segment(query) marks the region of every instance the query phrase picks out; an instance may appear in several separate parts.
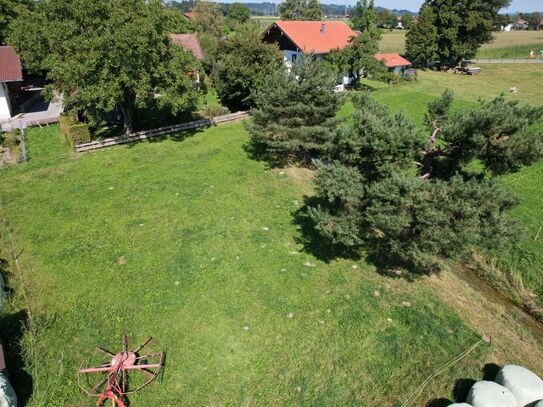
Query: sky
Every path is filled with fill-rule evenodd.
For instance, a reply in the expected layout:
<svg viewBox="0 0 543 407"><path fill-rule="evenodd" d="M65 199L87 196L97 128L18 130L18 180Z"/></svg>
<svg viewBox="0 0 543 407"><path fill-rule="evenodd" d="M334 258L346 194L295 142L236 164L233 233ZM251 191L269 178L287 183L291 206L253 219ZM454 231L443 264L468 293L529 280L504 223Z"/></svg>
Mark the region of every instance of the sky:
<svg viewBox="0 0 543 407"><path fill-rule="evenodd" d="M406 9L414 11L418 11L418 10L423 2L422 0L375 0L375 5L391 9ZM510 7L502 11L507 12L515 12L517 11L524 12L543 11L543 0L513 0ZM341 4L341 1L337 1L327 0L326 3L337 3Z"/></svg>

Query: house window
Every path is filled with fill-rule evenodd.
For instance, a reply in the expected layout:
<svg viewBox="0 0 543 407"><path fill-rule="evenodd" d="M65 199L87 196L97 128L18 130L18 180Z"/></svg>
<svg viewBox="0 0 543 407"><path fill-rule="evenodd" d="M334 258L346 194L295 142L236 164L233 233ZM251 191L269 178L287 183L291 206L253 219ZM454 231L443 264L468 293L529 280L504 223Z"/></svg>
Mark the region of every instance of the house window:
<svg viewBox="0 0 543 407"><path fill-rule="evenodd" d="M297 54L292 54L291 59L292 62L295 62L297 59Z"/></svg>

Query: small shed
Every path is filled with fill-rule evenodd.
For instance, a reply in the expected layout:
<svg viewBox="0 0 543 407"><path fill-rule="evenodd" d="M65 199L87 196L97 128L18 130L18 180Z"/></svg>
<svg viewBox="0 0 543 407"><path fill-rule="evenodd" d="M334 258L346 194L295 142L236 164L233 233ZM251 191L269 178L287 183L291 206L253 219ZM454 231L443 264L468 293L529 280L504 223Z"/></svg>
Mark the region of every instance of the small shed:
<svg viewBox="0 0 543 407"><path fill-rule="evenodd" d="M398 54L394 53L383 54L377 53L374 57L379 61L385 64L386 67L392 72L399 73L411 66L411 62L407 60Z"/></svg>
<svg viewBox="0 0 543 407"><path fill-rule="evenodd" d="M13 47L7 46L0 46L0 120L7 120L11 119L13 111L15 84L23 81L23 75L21 62L17 53Z"/></svg>

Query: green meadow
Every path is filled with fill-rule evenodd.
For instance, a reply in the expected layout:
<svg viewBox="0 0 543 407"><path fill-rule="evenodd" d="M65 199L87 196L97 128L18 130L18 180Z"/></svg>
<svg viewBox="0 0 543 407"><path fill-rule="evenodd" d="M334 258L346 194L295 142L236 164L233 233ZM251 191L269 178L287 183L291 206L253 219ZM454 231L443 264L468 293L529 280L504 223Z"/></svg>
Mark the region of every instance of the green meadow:
<svg viewBox="0 0 543 407"><path fill-rule="evenodd" d="M70 154L56 125L26 132L30 162L0 171L1 255L12 296L2 310L1 328L14 334L7 347L13 382L25 406L92 405L96 402L77 389L76 372L80 365L93 360L96 346L118 351L121 334L126 333L135 345L149 336L157 338L153 348L167 353L163 377L131 398L132 406L271 405L327 406L331 405L398 406L434 371L478 341L485 332L467 319L424 280L410 281L383 276L363 258L329 260L313 249L302 233L304 197L314 192L310 172L298 168L274 169L250 157L247 147L250 138L241 122L80 155ZM457 109L473 107L478 95L489 98L503 89L502 67L490 67L476 78L421 71L418 83L376 88L374 96L395 111L402 109L420 125L427 104L449 85L458 92ZM432 399L451 398L455 379L482 377L481 369L490 361L504 362L504 343L483 346L433 380L412 405L424 405ZM542 167L538 164L506 180L525 199L514 215L532 228L543 221L543 214L537 206ZM507 361L524 364L541 373L537 348L520 349L509 354ZM533 93L526 79L526 89L513 96L527 102L542 103L541 96ZM32 330L19 328L29 314ZM525 246L541 255L540 243ZM347 116L353 107L347 103L340 114ZM522 75L538 75L521 66ZM535 288L540 279L526 279Z"/></svg>

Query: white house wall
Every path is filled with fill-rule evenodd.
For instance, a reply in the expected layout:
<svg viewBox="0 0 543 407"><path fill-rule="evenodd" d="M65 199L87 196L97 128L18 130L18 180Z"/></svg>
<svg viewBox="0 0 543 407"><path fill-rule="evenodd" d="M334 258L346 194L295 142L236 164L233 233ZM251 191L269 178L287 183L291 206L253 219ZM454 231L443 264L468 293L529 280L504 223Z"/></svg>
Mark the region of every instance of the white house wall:
<svg viewBox="0 0 543 407"><path fill-rule="evenodd" d="M9 120L11 117L11 108L9 98L9 94L7 86L7 84L3 82L0 82L0 120Z"/></svg>

